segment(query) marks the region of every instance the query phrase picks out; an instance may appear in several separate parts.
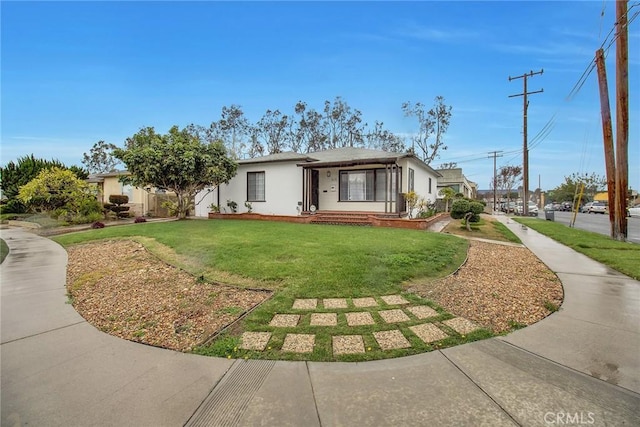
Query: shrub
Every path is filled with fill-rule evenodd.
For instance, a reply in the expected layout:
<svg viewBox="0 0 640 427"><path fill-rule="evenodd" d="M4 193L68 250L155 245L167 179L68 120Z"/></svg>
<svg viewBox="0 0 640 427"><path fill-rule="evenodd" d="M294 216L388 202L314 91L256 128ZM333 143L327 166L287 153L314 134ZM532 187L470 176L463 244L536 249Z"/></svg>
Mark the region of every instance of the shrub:
<svg viewBox="0 0 640 427"><path fill-rule="evenodd" d="M244 205L248 210L248 213L252 213L252 204L249 202L245 202Z"/></svg>
<svg viewBox="0 0 640 427"><path fill-rule="evenodd" d="M91 225L92 230L93 229L100 229L105 227L104 223L97 221Z"/></svg>
<svg viewBox="0 0 640 427"><path fill-rule="evenodd" d="M147 222L145 218L139 216L135 218L134 222L137 223L142 223Z"/></svg>
<svg viewBox="0 0 640 427"><path fill-rule="evenodd" d="M469 200L464 199L459 199L452 202L451 210L450 214L453 219L460 219L464 218L465 214L471 211Z"/></svg>
<svg viewBox="0 0 640 427"><path fill-rule="evenodd" d="M109 198L109 202L112 204L119 205L126 204L130 201L127 195L110 195Z"/></svg>
<svg viewBox="0 0 640 427"><path fill-rule="evenodd" d="M231 212L236 213L237 211L237 202L236 202L232 200L227 200L227 206L230 208Z"/></svg>

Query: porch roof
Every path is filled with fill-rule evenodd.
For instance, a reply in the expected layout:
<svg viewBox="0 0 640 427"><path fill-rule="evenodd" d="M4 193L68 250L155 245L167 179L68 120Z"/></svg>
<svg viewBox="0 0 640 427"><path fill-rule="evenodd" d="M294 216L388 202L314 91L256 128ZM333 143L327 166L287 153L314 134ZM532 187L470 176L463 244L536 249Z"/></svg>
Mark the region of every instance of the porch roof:
<svg viewBox="0 0 640 427"><path fill-rule="evenodd" d="M311 153L310 152L305 162L297 164L305 169L309 167L316 168L340 166L350 166L368 164L385 164L396 163L399 159L412 156L411 154L405 153L394 153L378 150L348 147Z"/></svg>

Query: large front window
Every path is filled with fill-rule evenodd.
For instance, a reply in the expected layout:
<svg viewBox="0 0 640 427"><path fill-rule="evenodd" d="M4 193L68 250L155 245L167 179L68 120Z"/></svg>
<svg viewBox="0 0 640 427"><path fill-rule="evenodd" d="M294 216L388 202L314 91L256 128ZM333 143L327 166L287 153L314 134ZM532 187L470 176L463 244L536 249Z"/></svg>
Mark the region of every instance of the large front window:
<svg viewBox="0 0 640 427"><path fill-rule="evenodd" d="M251 202L258 201L265 201L265 172L247 172L247 201Z"/></svg>
<svg viewBox="0 0 640 427"><path fill-rule="evenodd" d="M396 201L396 191L395 186L396 180L395 173L391 173L391 188L389 188L386 169L373 169L369 170L340 171L340 201L383 201L387 200ZM391 194L391 198L385 197L389 190Z"/></svg>

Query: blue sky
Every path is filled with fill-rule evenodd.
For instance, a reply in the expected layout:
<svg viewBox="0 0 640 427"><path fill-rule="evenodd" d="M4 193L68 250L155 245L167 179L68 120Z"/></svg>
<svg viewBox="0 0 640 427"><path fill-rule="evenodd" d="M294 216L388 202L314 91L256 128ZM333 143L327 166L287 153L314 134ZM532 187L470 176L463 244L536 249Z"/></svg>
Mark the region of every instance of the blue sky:
<svg viewBox="0 0 640 427"><path fill-rule="evenodd" d="M594 70L571 100L566 99L611 31L615 21L614 1L562 2L482 2L64 2L1 2L2 102L1 165L26 154L81 165L82 156L100 139L119 145L145 125L164 133L173 125L208 124L219 119L222 107L237 103L254 123L270 108L291 114L298 99L321 111L324 101L340 96L353 108L361 110L365 122L381 121L394 133L409 135L418 129L415 122L401 113L402 102L421 102L430 107L437 95L452 107L452 119L444 140L449 147L432 165L455 161L481 189L489 188L494 166L488 152L503 151L497 166L522 164L522 97L508 98L523 91L522 79L509 82L508 77L542 69L545 73L528 79L528 91L545 90L529 97L530 188L552 189L573 173L605 173L597 80ZM640 19L629 25L630 138L629 143L629 184L640 190L640 80ZM607 67L612 105L615 109L615 45L608 50ZM630 16L640 10L637 0L629 2Z"/></svg>

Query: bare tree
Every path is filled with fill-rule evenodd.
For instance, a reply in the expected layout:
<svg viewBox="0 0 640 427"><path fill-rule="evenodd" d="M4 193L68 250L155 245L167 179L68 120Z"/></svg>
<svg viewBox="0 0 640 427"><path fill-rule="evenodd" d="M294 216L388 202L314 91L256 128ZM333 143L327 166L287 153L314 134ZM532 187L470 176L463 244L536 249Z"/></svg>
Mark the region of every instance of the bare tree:
<svg viewBox="0 0 640 427"><path fill-rule="evenodd" d="M210 142L217 141L222 141L228 149L230 155L236 159L243 157L247 148L246 139L250 130L250 126L240 106L234 104L228 107L226 106L222 107L221 119L216 122L212 122L207 134L207 138Z"/></svg>
<svg viewBox="0 0 640 427"><path fill-rule="evenodd" d="M121 162L113 155L113 151L117 148L114 144L101 140L94 144L89 153L83 153L83 158L82 162L90 173L98 173L113 172L116 170L116 166Z"/></svg>
<svg viewBox="0 0 640 427"><path fill-rule="evenodd" d="M457 162L445 162L438 166L436 169L456 169L457 167Z"/></svg>
<svg viewBox="0 0 640 427"><path fill-rule="evenodd" d="M414 104L410 102L403 103L402 109L406 117L415 117L418 121L418 131L412 138L412 150L415 154L419 149L419 155L426 164L430 164L433 160L439 156L439 151L448 149L444 142L444 135L447 131L450 120L452 108L444 104L444 98L441 96L437 96L434 103L434 107L428 111L425 111L425 105L419 102ZM430 139L434 135L435 141L431 144Z"/></svg>
<svg viewBox="0 0 640 427"><path fill-rule="evenodd" d="M352 110L351 107L338 96L333 102L325 101L324 112L325 128L328 132L328 148L353 147L360 147L364 145L364 125L362 125L361 113L358 109Z"/></svg>
<svg viewBox="0 0 640 427"><path fill-rule="evenodd" d="M278 110L267 110L256 126L258 134L267 150L270 154L280 153L286 150L291 136L291 121L289 116L283 114Z"/></svg>
<svg viewBox="0 0 640 427"><path fill-rule="evenodd" d="M522 180L522 166L504 166L499 169L496 179L496 183L497 187L505 192L509 203L511 200L511 191L520 180Z"/></svg>
<svg viewBox="0 0 640 427"><path fill-rule="evenodd" d="M383 128L384 123L376 120L374 127L365 134L367 145L370 148L378 149L390 152L402 152L406 151L404 139Z"/></svg>

